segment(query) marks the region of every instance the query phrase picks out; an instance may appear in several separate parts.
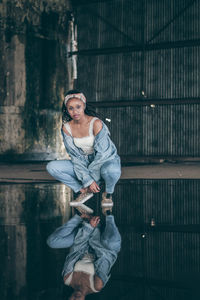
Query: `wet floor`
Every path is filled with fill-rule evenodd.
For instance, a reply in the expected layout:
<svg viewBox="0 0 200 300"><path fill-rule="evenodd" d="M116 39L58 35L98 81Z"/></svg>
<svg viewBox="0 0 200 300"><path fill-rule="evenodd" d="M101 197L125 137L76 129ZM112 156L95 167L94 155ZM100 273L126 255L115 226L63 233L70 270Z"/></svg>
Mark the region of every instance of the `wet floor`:
<svg viewBox="0 0 200 300"><path fill-rule="evenodd" d="M116 218L116 222L122 235L122 248L117 261L112 270L112 275L108 284L101 293L88 296L87 299L114 300L157 300L162 299L179 300L197 300L200 269L200 180L147 180L120 180L116 188L114 200L115 204L113 212ZM69 219L72 213L69 207L69 202L71 195L70 190L62 184L52 182L44 183L5 183L0 185L0 259L1 273L0 282L1 300L39 300L48 299L67 300L71 290L63 285L61 273L66 253L65 249L60 250L50 249L46 244L46 238L56 228ZM99 213L99 197L91 200L89 205Z"/></svg>
<svg viewBox="0 0 200 300"><path fill-rule="evenodd" d="M63 185L57 184L4 184L0 186L0 224L1 238L0 242L1 272L1 278L0 287L2 300L24 299L48 299L60 292L59 285L61 285L61 278L60 273L65 254L62 250L57 254L46 246L46 237L58 226L70 217L70 211L68 205L70 194L70 190Z"/></svg>

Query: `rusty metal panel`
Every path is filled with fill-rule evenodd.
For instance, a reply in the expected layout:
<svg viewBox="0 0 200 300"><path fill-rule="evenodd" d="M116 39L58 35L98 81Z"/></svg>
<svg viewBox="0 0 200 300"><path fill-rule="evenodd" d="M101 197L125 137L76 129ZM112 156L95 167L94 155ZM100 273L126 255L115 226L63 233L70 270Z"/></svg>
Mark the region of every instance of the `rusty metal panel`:
<svg viewBox="0 0 200 300"><path fill-rule="evenodd" d="M195 0L180 0L176 1L156 0L144 0L145 6L145 40L148 42L155 43L165 41L169 41L186 40L199 38L200 21L199 16L200 6L200 2Z"/></svg>
<svg viewBox="0 0 200 300"><path fill-rule="evenodd" d="M159 50L146 52L144 56L144 63L145 67L144 74L143 88L146 98L167 98L171 99L182 98L199 97L199 87L200 83L199 72L200 47L191 47L189 48L185 48L166 50Z"/></svg>
<svg viewBox="0 0 200 300"><path fill-rule="evenodd" d="M139 106L119 108L98 108L98 111L102 117L111 119L111 122L107 124L111 132L111 136L117 147L120 155L134 155L138 156L142 155L149 156L189 156L194 157L200 155L200 145L199 141L200 123L200 106L197 104L185 105L159 105L154 107L148 106Z"/></svg>
<svg viewBox="0 0 200 300"><path fill-rule="evenodd" d="M151 98L170 98L168 99L199 97L199 92L200 80L198 75L199 71L200 48L198 46L146 51L144 46L143 50L136 53L124 53L111 55L79 56L78 63L78 78L77 87L84 90L88 95L89 101L133 100L137 97L142 97L142 91L146 99ZM78 7L76 16L78 25L78 50L86 49L103 48L135 45L149 45L158 43L200 39L200 19L199 17L200 5L199 1L152 1L117 1L102 2L90 4ZM132 36L132 40L127 38Z"/></svg>
<svg viewBox="0 0 200 300"><path fill-rule="evenodd" d="M79 6L76 11L76 17L78 29L78 49L84 49L99 48L128 45L132 45L136 44L141 41L141 32L143 21L141 17L143 13L143 5L142 1L132 0L113 0L113 1L93 3L87 5Z"/></svg>
<svg viewBox="0 0 200 300"><path fill-rule="evenodd" d="M78 32L78 49L86 49L103 48L133 45L140 43L142 36L142 23L141 14L143 11L142 2L129 0L125 1L118 0L81 6L77 8L76 16ZM126 54L117 54L110 56L105 55L101 56L78 56L78 73L77 88L83 90L87 94L89 101L127 100L138 96L141 88L141 53L128 53Z"/></svg>
<svg viewBox="0 0 200 300"><path fill-rule="evenodd" d="M189 48L159 50L146 52L143 56L141 52L119 54L95 56L79 56L78 61L78 78L77 87L85 91L90 101L133 100L139 97L145 100L151 98L172 99L183 98L188 100L193 97L199 97L199 93L200 79L199 74L200 52L200 47L191 47ZM144 59L144 66L141 60Z"/></svg>
<svg viewBox="0 0 200 300"><path fill-rule="evenodd" d="M195 97L199 97L199 92L200 80L199 73L200 51L199 47L188 48L169 50L158 50L151 52L145 53L144 58L144 68L142 65L142 52L130 53L96 56L80 56L78 59L78 78L77 87L86 92L89 101L93 101L132 100L140 98L146 100L150 98L167 99L187 99L190 104L190 98Z"/></svg>
<svg viewBox="0 0 200 300"><path fill-rule="evenodd" d="M140 63L141 59L141 53L128 53L124 54L117 54L110 56L103 55L101 56L93 56L91 57L87 56L81 57L83 56L78 57L78 77L77 88L81 90L85 91L89 101L97 101L120 100L134 99L136 97L140 94L141 86L141 67Z"/></svg>

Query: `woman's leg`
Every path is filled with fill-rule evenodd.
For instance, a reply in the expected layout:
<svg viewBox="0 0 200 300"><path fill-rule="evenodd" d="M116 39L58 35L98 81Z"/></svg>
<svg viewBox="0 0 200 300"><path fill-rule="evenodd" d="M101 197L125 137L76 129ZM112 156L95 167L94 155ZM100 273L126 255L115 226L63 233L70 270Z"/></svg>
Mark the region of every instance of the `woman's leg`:
<svg viewBox="0 0 200 300"><path fill-rule="evenodd" d="M75 192L81 191L82 185L80 181L79 182L74 171L73 165L71 161L69 160L59 160L57 161L52 161L47 164L46 168L47 170L50 174L52 176L56 179L60 181L69 187Z"/></svg>
<svg viewBox="0 0 200 300"><path fill-rule="evenodd" d="M121 236L115 223L113 215L110 215L106 216L106 225L104 231L101 236L101 242L104 246L106 248L109 250L112 250L116 252L119 252L121 247Z"/></svg>
<svg viewBox="0 0 200 300"><path fill-rule="evenodd" d="M114 191L115 186L121 175L121 170L120 163L118 159L114 160L108 161L103 164L101 168L101 177L104 179L105 183L105 190L108 194L112 194Z"/></svg>
<svg viewBox="0 0 200 300"><path fill-rule="evenodd" d="M60 227L58 228L48 237L47 242L48 246L52 248L67 248L72 246L74 242L75 237L78 229L78 227L82 222L83 221L81 217L77 215L74 215L70 220Z"/></svg>
<svg viewBox="0 0 200 300"><path fill-rule="evenodd" d="M94 250L96 257L96 259L94 263L96 276L98 276L103 283L103 285L105 285L109 278L108 274L109 274L111 268L115 262L117 257L117 253L119 252L121 245L121 237L117 228L114 221L114 216L110 215L106 217L106 226L103 233L101 235L99 228L95 228L90 238L89 243L90 247ZM97 282L95 287L96 289L101 288L101 286L99 287Z"/></svg>

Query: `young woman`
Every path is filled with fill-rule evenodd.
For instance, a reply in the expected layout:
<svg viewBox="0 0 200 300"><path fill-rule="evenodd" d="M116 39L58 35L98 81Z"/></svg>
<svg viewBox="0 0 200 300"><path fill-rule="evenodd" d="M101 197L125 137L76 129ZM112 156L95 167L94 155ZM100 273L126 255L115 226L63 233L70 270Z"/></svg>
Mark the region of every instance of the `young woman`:
<svg viewBox="0 0 200 300"><path fill-rule="evenodd" d="M74 192L79 194L75 200L70 202L70 206L82 206L88 213L92 213L93 211L82 203L85 202L92 197L94 193L100 192L99 182L102 178L105 182L105 190L102 196L102 200L101 204L103 211L109 207L112 210L113 203L112 196L116 184L120 177L121 173L120 159L115 146L111 140L109 131L106 125L91 112L87 106L84 94L76 90L70 90L66 96L63 105L63 124L61 130L65 147L71 159L72 160L64 160L52 161L47 164L47 171L55 178L70 187Z"/></svg>
<svg viewBox="0 0 200 300"><path fill-rule="evenodd" d="M110 276L110 271L116 260L121 247L121 237L115 222L113 215L105 215L105 227L102 233L100 229L100 216L90 216L82 214L76 214L66 223L62 226L58 228L48 237L47 242L48 246L55 249L70 248L69 254L66 257L62 273L65 284L72 287L74 291L69 300L85 300L86 295L98 292L104 288L108 281Z"/></svg>

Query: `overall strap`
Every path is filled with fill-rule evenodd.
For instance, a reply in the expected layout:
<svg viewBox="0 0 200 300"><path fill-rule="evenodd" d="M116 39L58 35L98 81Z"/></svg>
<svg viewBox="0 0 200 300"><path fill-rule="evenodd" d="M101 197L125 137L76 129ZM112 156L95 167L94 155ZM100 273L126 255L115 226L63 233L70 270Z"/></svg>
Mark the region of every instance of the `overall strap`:
<svg viewBox="0 0 200 300"><path fill-rule="evenodd" d="M68 122L64 124L64 125L66 129L72 137L72 134L70 126Z"/></svg>
<svg viewBox="0 0 200 300"><path fill-rule="evenodd" d="M94 135L93 132L93 128L94 122L99 118L95 117L91 120L89 128L89 136L93 136Z"/></svg>

